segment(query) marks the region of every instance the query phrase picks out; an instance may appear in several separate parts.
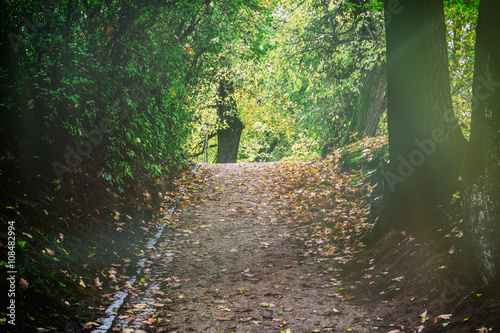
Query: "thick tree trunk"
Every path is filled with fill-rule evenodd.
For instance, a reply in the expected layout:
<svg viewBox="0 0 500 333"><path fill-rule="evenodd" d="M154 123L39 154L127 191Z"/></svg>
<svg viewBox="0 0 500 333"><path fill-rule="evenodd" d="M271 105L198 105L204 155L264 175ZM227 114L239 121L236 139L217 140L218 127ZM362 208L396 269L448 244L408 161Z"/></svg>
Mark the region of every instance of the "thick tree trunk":
<svg viewBox="0 0 500 333"><path fill-rule="evenodd" d="M436 205L448 202L454 190L460 172L462 156L466 142L461 132L452 110L443 2L442 0L429 0L419 1L403 0L399 1L385 0L387 45L387 95L389 146L390 162L384 170L385 188L383 213L375 225L374 233L379 234L393 227L418 231L431 221Z"/></svg>
<svg viewBox="0 0 500 333"><path fill-rule="evenodd" d="M216 163L236 163L238 153L241 134L244 128L243 124L237 116L237 108L236 103L233 98L234 89L231 82L224 79L222 79L219 84L219 96L217 106L219 120L224 121L228 127L219 129L217 133L218 137L218 147L216 159Z"/></svg>
<svg viewBox="0 0 500 333"><path fill-rule="evenodd" d="M235 116L233 117L225 117L226 122L229 127L218 131L218 147L216 159L216 163L237 163L237 155L239 150L239 146L241 134L244 127L243 123Z"/></svg>
<svg viewBox="0 0 500 333"><path fill-rule="evenodd" d="M376 65L366 74L363 86L358 96L350 126L346 139L353 133L357 133L356 136L360 139L374 136L376 132L379 119L386 107L386 90L387 80L385 64Z"/></svg>
<svg viewBox="0 0 500 333"><path fill-rule="evenodd" d="M500 33L500 3L496 0L481 0L479 10L476 42L471 125L470 147L467 160L465 179L466 184L464 200L469 241L473 258L472 262L477 265L477 270L484 283L492 285L500 280L500 130L500 45L497 40Z"/></svg>

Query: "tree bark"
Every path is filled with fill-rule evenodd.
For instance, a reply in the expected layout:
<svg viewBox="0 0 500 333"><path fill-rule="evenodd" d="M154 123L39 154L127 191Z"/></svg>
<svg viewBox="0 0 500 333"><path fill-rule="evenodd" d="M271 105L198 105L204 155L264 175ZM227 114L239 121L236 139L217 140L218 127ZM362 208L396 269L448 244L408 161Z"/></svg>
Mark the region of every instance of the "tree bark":
<svg viewBox="0 0 500 333"><path fill-rule="evenodd" d="M237 107L233 97L234 89L231 82L225 79L222 79L219 84L219 96L217 104L219 120L226 123L227 127L219 129L217 132L218 140L218 148L216 158L216 163L236 163L238 153L241 134L244 128L243 124L237 115Z"/></svg>
<svg viewBox="0 0 500 333"><path fill-rule="evenodd" d="M484 283L492 285L500 280L500 122L500 45L497 40L500 33L500 3L495 0L480 0L479 15L476 33L475 58L475 71L474 71L470 145L466 163L464 203L469 242L473 258L472 262L476 264L478 274Z"/></svg>
<svg viewBox="0 0 500 333"><path fill-rule="evenodd" d="M349 130L344 140L347 141L352 133L357 133L356 137L360 139L374 136L376 132L379 119L386 107L386 90L387 80L385 64L376 65L366 74L364 82L357 99Z"/></svg>
<svg viewBox="0 0 500 333"><path fill-rule="evenodd" d="M384 168L384 209L374 228L374 235L381 234L393 227L415 231L424 231L435 215L435 206L448 202L455 188L460 172L462 157L466 141L461 132L452 110L443 2L442 0L431 0L419 1L403 0L399 1L385 0L387 48L387 101L390 163Z"/></svg>
<svg viewBox="0 0 500 333"><path fill-rule="evenodd" d="M238 153L241 134L244 127L243 123L235 116L233 117L225 117L226 122L229 127L218 131L218 147L216 159L216 163L236 163Z"/></svg>

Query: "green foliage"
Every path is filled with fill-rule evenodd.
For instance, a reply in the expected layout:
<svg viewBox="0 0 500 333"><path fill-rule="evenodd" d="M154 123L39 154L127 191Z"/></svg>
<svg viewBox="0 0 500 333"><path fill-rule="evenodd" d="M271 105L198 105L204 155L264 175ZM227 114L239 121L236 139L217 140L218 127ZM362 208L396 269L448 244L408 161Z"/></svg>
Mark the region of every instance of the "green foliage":
<svg viewBox="0 0 500 333"><path fill-rule="evenodd" d="M464 134L468 139L470 130L470 118L472 94L472 86L475 55L475 39L477 18L479 1L445 1L445 11L447 27L447 37L449 52L449 57L451 80L451 91L454 111Z"/></svg>
<svg viewBox="0 0 500 333"><path fill-rule="evenodd" d="M364 172L369 172L375 170L381 171L385 160L389 159L388 148L388 141L386 137L380 137L368 138L364 138L363 140L359 140L348 145L344 148L338 150L339 154L344 165L344 168L354 173L356 173L361 170Z"/></svg>
<svg viewBox="0 0 500 333"><path fill-rule="evenodd" d="M383 13L378 10L371 10L375 3L366 3L362 11L343 1L326 2L318 1L306 1L301 6L294 9L288 19L289 24L285 32L289 41L284 46L282 51L287 60L296 66L287 66L283 76L298 77L290 93L295 104L301 127L309 128L325 144L339 142L346 131L361 84L361 78L373 65L384 61L383 51L385 47L383 28Z"/></svg>
<svg viewBox="0 0 500 333"><path fill-rule="evenodd" d="M186 156L182 149L193 126L193 109L197 102L197 85L210 80L214 59L229 54L235 35L243 39L250 27L246 20L258 7L255 2L233 2L209 5L201 1L182 1L164 4L151 1L135 4L120 1L111 3L91 2L62 3L52 9L55 15L47 18L47 24L39 28L32 39L24 39L17 53L10 50L15 66L2 69L1 75L5 78L1 87L14 92L2 105L2 112L10 112L9 125L17 135L9 139L11 146L21 151L31 146L48 161L43 167L50 169L52 161L53 176L62 180L69 178L71 169L88 166L97 171L120 193L120 179L140 178L146 175L162 176L174 166L184 163ZM29 18L31 12L42 11L33 3L12 3L9 11ZM29 24L20 22L18 16L12 16L7 28L20 34L29 29ZM259 31L249 43L249 47L255 49L265 34ZM31 128L29 133L21 129L27 126Z"/></svg>
<svg viewBox="0 0 500 333"><path fill-rule="evenodd" d="M242 137L243 157L247 160L282 158L293 151L289 142L296 142L299 134L319 144L306 148L315 150L326 144L337 144L346 133L360 89L363 75L375 65L384 62L385 41L381 1L331 1L309 0L297 4L281 1L210 3L185 0L166 4L149 1L138 4L123 2L60 3L56 6L41 7L35 3L9 3L2 30L16 34L24 42L16 44L17 54L8 42L11 67L1 67L2 87L6 97L1 106L8 128L2 134L18 152L29 146L46 153L46 169L53 161L60 163L53 176L67 177L72 166L65 162L70 150L77 151L78 145L90 140L89 135L101 130L101 121L110 129L99 144L89 146L92 150L77 167L89 164L106 176L112 186L117 175L123 178L139 178L145 174L163 175L186 159L184 149L196 154L205 133L205 123L211 124L212 135L221 126L209 106L214 104L219 74L228 72L235 85L241 117L246 127ZM464 133L468 133L475 23L478 1L450 1L446 3L454 109L461 120ZM261 152L270 148L276 139L280 155L268 156ZM46 24L33 30L33 16L36 11Z"/></svg>

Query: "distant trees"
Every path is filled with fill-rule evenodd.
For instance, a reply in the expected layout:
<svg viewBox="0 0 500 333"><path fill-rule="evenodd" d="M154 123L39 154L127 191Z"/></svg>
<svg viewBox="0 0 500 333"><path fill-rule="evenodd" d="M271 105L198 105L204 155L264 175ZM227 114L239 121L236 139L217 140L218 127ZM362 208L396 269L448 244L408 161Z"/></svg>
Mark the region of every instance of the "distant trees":
<svg viewBox="0 0 500 333"><path fill-rule="evenodd" d="M381 114L385 111L385 60L383 52L385 45L382 8L377 2L362 0L336 0L332 1L312 0L286 6L282 16L287 19L282 29L283 39L279 46L279 55L273 64L281 78L280 85L286 94L290 107L289 112L297 121L298 131L309 130L309 135L315 139L324 147L323 154L327 154L331 148L354 137L372 136L376 131Z"/></svg>
<svg viewBox="0 0 500 333"><path fill-rule="evenodd" d="M241 134L245 126L243 124L239 118L237 112L237 106L234 97L234 89L233 82L225 78L222 78L219 83L217 102L217 115L220 122L223 122L217 132L218 142L216 159L216 163L235 163L237 160Z"/></svg>
<svg viewBox="0 0 500 333"><path fill-rule="evenodd" d="M123 189L123 179L168 175L171 169L187 161L183 146L193 126L193 108L198 102L195 97L199 86L212 84L216 80L211 74L220 64L212 62L231 45L234 35L241 36L246 22L238 18L259 10L257 1L212 3L200 0L194 1L181 0L170 2L147 1L137 2L118 1L90 2L83 1L15 2L2 2L0 30L2 57L0 68L2 100L0 104L1 124L0 136L9 153L23 161L25 174L42 174L49 178L64 182L78 171L101 175L109 184L110 191L120 193Z"/></svg>

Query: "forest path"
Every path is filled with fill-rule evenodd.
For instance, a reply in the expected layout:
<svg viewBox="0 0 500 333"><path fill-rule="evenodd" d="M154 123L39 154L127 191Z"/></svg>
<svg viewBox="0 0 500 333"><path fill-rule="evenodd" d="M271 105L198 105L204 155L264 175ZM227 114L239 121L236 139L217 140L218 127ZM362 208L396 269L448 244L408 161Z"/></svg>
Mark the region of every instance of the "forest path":
<svg viewBox="0 0 500 333"><path fill-rule="evenodd" d="M120 309L118 326L125 332L286 332L288 328L292 332L369 331L376 323L376 318L369 319L365 309L347 301L348 285L337 280L341 270L335 266L335 261L318 256L309 256L303 252L303 246L296 239L288 223L277 222L276 209L280 202L274 200L273 194L279 187L281 163L239 164L206 165L202 167L208 174L206 183L188 191L188 204L181 205L172 222L171 232L165 231L144 266L144 278L132 294L125 309Z"/></svg>

